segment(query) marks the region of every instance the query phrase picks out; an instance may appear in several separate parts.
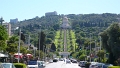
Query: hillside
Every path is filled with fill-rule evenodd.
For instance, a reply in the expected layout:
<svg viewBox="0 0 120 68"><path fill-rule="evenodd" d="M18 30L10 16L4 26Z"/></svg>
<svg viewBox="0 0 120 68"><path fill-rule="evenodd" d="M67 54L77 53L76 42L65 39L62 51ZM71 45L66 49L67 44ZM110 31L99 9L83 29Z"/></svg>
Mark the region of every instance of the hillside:
<svg viewBox="0 0 120 68"><path fill-rule="evenodd" d="M118 21L117 17L118 19L120 16L119 14L105 13L101 14L80 14L76 15L74 14L70 14L66 15L68 18L70 22L70 24L72 27L72 31L67 31L67 33L71 34L71 38L73 38L71 41L68 40L68 43L66 44L70 44L70 42L74 43L75 43L75 40L80 39L82 39L86 37L87 38L89 38L89 35L91 32L93 36L94 34L94 39L97 38L99 32L103 31L104 30L111 24L115 22L119 22ZM52 41L51 42L55 40L55 44L57 44L57 42L59 42L63 40L64 39L60 39L60 36L62 36L62 34L58 34L62 32L59 29L62 19L62 15L57 15L55 16L49 16L35 17L35 18L22 21L20 21L20 22L16 24L12 24L12 29L13 29L18 26L20 26L23 33L26 34L30 34L31 36L31 43L35 44L34 43L36 40L37 42L38 36L37 38L38 34L38 33L40 30L41 29L47 36L45 37L50 38L51 38ZM75 50L75 46L74 45L77 45L75 44L73 44L73 46ZM62 43L62 42L58 44L60 45L64 44ZM70 37L66 38L69 39ZM60 46L55 45L58 47ZM84 40L81 41L84 42ZM52 31L52 35L51 33ZM69 36L68 34L67 36ZM76 37L74 38L72 37ZM61 48L63 48L62 46ZM55 35L56 34L58 35Z"/></svg>

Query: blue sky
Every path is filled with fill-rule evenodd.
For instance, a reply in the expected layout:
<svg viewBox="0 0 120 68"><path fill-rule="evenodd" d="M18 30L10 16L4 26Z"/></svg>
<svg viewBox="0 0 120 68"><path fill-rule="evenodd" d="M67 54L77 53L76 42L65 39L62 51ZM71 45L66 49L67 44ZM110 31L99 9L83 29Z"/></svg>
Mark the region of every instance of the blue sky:
<svg viewBox="0 0 120 68"><path fill-rule="evenodd" d="M58 14L83 14L98 13L98 14L105 13L114 13L119 14L120 12L120 0L0 0L0 16L2 16L5 21L8 22L9 22L11 18L12 19L18 18L19 21L21 21L25 19L30 19L35 17L38 16L40 17L45 15L46 12L50 12L57 11Z"/></svg>

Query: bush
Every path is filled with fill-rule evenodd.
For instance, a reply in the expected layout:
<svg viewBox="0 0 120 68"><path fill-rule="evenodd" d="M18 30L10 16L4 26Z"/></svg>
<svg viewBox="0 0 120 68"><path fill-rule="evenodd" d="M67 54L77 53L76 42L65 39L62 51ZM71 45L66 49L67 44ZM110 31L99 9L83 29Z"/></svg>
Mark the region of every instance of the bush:
<svg viewBox="0 0 120 68"><path fill-rule="evenodd" d="M14 63L15 67L18 68L27 68L26 65L27 64L21 63Z"/></svg>
<svg viewBox="0 0 120 68"><path fill-rule="evenodd" d="M89 62L88 61L85 65L85 68L89 68L89 67L91 63Z"/></svg>
<svg viewBox="0 0 120 68"><path fill-rule="evenodd" d="M110 66L107 68L120 68L120 66Z"/></svg>

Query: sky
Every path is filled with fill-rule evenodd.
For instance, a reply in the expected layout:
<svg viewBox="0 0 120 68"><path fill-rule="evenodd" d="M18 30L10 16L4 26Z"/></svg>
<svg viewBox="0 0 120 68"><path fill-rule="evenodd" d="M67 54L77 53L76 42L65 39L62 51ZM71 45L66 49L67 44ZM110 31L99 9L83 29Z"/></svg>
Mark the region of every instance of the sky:
<svg viewBox="0 0 120 68"><path fill-rule="evenodd" d="M31 19L37 16L40 17L45 16L46 11L47 12L50 12L57 11L58 14L66 14L64 15L69 14L89 14L93 13L98 14L107 13L111 13L120 14L120 0L0 0L0 16L3 17L3 18L5 22L9 22L11 18L12 19L18 18L19 21L22 21L26 19Z"/></svg>

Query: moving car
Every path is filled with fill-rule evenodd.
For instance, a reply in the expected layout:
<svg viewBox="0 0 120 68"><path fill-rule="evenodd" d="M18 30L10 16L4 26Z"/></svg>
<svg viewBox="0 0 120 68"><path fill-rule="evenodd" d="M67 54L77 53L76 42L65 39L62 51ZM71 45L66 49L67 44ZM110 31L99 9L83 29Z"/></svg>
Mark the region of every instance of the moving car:
<svg viewBox="0 0 120 68"><path fill-rule="evenodd" d="M51 59L50 58L49 63L53 63L53 60Z"/></svg>
<svg viewBox="0 0 120 68"><path fill-rule="evenodd" d="M68 63L71 64L71 61L67 59L66 62L67 65Z"/></svg>
<svg viewBox="0 0 120 68"><path fill-rule="evenodd" d="M46 65L44 61L39 61L40 63L40 65L41 63L44 68Z"/></svg>
<svg viewBox="0 0 120 68"><path fill-rule="evenodd" d="M34 60L30 60L28 63L27 67L30 68L44 68L43 63L42 65L41 61Z"/></svg>
<svg viewBox="0 0 120 68"><path fill-rule="evenodd" d="M77 63L77 60L74 59L73 61L72 59L72 63Z"/></svg>

